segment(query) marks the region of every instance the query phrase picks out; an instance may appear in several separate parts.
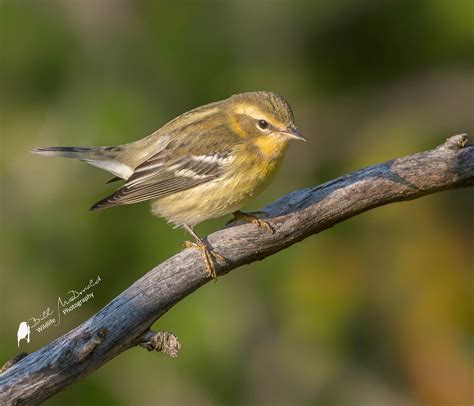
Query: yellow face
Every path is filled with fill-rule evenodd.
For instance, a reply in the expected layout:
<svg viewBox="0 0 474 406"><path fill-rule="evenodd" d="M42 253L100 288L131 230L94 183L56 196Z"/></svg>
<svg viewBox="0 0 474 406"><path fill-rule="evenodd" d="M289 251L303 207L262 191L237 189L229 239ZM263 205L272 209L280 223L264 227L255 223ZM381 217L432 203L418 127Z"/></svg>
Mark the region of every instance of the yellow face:
<svg viewBox="0 0 474 406"><path fill-rule="evenodd" d="M232 131L240 137L250 140L262 150L264 154L272 155L283 148L290 139L305 140L294 123L293 115L290 107L286 101L276 94L268 92L252 92L234 96L229 99L230 103L230 123Z"/></svg>

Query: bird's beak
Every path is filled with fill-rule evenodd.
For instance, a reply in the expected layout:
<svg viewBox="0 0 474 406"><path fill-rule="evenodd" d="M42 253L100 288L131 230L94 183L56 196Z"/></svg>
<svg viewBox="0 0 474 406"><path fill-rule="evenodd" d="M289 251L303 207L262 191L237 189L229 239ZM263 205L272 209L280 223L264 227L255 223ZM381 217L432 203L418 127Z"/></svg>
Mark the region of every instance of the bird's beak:
<svg viewBox="0 0 474 406"><path fill-rule="evenodd" d="M289 138L299 140L306 142L306 140L303 136L299 129L295 127L291 127L281 133Z"/></svg>

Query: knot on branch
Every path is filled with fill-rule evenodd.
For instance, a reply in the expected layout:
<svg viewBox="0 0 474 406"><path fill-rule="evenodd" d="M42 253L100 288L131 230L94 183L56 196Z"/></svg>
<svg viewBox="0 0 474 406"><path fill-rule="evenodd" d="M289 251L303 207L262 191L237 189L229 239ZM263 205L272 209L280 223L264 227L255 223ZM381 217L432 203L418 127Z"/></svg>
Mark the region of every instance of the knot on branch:
<svg viewBox="0 0 474 406"><path fill-rule="evenodd" d="M84 334L82 338L86 341L76 350L77 358L81 361L83 360L92 353L99 344L103 342L108 332L108 329L104 327L100 327L92 336Z"/></svg>
<svg viewBox="0 0 474 406"><path fill-rule="evenodd" d="M173 358L177 357L180 349L181 345L177 337L173 334L165 331L161 331L155 332L149 330L137 339L137 345L149 351L156 351L161 352L170 357Z"/></svg>
<svg viewBox="0 0 474 406"><path fill-rule="evenodd" d="M7 370L24 358L29 355L28 353L24 352L22 352L4 363L4 364L0 369L0 374L4 373Z"/></svg>
<svg viewBox="0 0 474 406"><path fill-rule="evenodd" d="M442 148L452 150L456 150L464 148L468 143L469 141L467 134L459 134L450 137L446 139L445 143L440 146L440 148Z"/></svg>

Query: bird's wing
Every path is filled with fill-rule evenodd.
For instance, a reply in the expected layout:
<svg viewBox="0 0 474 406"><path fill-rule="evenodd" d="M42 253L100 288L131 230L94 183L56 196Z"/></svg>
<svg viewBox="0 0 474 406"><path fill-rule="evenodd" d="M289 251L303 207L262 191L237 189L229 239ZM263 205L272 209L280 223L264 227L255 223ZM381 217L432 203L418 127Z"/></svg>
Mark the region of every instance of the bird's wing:
<svg viewBox="0 0 474 406"><path fill-rule="evenodd" d="M215 144L212 149L206 148L201 144L195 151L173 142L166 147L136 167L133 174L129 177L126 183L114 193L92 206L90 210L97 210L118 205L137 203L185 190L218 178L227 164L233 159L232 147L229 142L220 143L217 153ZM213 150L212 154L207 151Z"/></svg>

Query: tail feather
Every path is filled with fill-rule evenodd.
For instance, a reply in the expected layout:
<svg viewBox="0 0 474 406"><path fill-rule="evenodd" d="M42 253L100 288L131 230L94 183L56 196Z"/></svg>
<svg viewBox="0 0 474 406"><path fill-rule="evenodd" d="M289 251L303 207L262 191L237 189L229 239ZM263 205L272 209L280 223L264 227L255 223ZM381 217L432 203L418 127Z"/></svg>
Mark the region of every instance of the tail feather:
<svg viewBox="0 0 474 406"><path fill-rule="evenodd" d="M105 183L107 184L122 180L120 177L114 177L110 179Z"/></svg>
<svg viewBox="0 0 474 406"><path fill-rule="evenodd" d="M97 152L100 148L72 147L55 146L51 147L36 147L31 149L30 152L40 155L47 156L51 156L71 158L86 159L93 155L93 152Z"/></svg>
<svg viewBox="0 0 474 406"><path fill-rule="evenodd" d="M52 147L39 147L33 148L29 151L39 155L46 156L72 158L78 159L105 170L122 179L126 179L133 173L133 169L128 165L121 161L119 154L122 150L121 146L115 147L94 147L90 148L84 147L74 147L54 146Z"/></svg>
<svg viewBox="0 0 474 406"><path fill-rule="evenodd" d="M115 197L115 193L114 193L95 203L89 210L92 211L96 211L112 207L119 205L123 205L122 204L121 202L116 200Z"/></svg>

